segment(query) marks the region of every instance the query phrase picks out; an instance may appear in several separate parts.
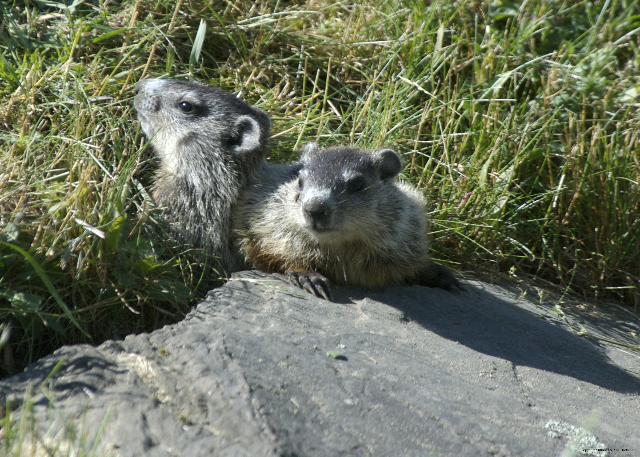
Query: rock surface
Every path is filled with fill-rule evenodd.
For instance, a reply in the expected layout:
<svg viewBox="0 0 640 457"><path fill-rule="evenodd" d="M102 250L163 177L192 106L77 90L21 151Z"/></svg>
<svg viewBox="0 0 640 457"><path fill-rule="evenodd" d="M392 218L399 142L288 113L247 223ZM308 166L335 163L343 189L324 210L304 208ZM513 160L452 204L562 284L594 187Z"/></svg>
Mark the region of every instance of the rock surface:
<svg viewBox="0 0 640 457"><path fill-rule="evenodd" d="M277 276L243 271L222 287L212 291L183 321L148 334L134 335L97 346L67 346L27 368L25 372L0 382L0 399L21 411L30 403L42 443L62 449L83 447L90 452L96 442L99 454L122 456L541 456L565 454L640 456L640 359L637 353L574 335L548 305L536 306L505 289L477 281L467 281L468 292L458 295L418 286L386 288L383 292L334 287L335 303L323 301L296 289ZM566 319L603 332L602 336L621 341L637 328L636 322L614 322L605 317L570 317ZM63 359L62 367L47 380L54 367ZM33 392L24 399L29 385Z"/></svg>

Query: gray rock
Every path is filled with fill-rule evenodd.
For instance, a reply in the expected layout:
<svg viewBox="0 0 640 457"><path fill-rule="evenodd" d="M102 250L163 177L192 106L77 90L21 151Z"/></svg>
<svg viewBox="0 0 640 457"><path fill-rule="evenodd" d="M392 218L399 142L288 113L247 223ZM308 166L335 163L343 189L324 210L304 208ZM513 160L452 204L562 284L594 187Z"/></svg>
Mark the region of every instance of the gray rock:
<svg viewBox="0 0 640 457"><path fill-rule="evenodd" d="M133 335L120 342L109 341L99 346L66 346L16 376L0 381L0 397L7 404L23 401L27 387L32 386L32 413L44 442L92 449L96 441L99 452L122 456L477 456L536 456L565 455L640 455L640 359L629 351L574 335L548 305L535 306L506 289L476 281L467 281L468 292L460 295L418 286L369 291L345 287L333 289L336 302L323 301L294 288L279 276L243 271L222 287L212 291L183 321L148 334ZM582 324L612 339L628 338L636 323L614 321L606 316L584 318ZM59 360L65 360L62 368L37 391ZM591 445L628 452L579 447ZM582 317L566 316L574 324Z"/></svg>

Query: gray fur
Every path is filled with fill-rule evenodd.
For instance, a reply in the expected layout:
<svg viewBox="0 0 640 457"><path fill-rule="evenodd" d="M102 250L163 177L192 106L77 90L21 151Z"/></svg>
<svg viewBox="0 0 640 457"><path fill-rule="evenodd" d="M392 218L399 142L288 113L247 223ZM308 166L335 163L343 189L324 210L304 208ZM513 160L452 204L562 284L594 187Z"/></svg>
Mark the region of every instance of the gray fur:
<svg viewBox="0 0 640 457"><path fill-rule="evenodd" d="M263 167L271 124L267 115L258 108L252 107L231 94L200 83L172 80L148 79L138 83L135 104L142 129L160 160L153 188L153 195L173 233L178 240L218 257L222 268L221 274L228 274L237 269L238 258L230 244L231 232L231 211L241 192L256 171Z"/></svg>
<svg viewBox="0 0 640 457"><path fill-rule="evenodd" d="M391 148L372 152L346 147L331 148L320 151L314 143L304 147L301 156L301 168L296 179L292 172L279 174L267 169L255 181L263 184L250 186L241 200L234 222L240 241L240 250L249 264L265 270L288 273L292 282L320 296L327 296L318 286L318 273L334 282L369 287L379 287L391 284L416 283L450 289L461 288L449 270L431 262L428 253L428 226L422 194L414 188L394 179L401 170L401 159Z"/></svg>

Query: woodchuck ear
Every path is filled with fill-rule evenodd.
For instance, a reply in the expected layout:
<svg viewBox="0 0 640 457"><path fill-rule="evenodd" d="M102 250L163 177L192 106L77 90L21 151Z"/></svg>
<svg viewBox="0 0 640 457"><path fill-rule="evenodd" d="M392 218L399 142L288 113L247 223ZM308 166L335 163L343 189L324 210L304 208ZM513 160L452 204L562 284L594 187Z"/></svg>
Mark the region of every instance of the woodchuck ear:
<svg viewBox="0 0 640 457"><path fill-rule="evenodd" d="M269 133L272 127L272 123L269 117L266 112L265 112L261 109L254 106L252 106L252 109L258 113L261 118L262 123L264 128L265 128L267 134Z"/></svg>
<svg viewBox="0 0 640 457"><path fill-rule="evenodd" d="M399 155L394 150L387 148L373 152L374 165L380 175L380 179L383 180L397 176L400 172L402 168L402 163Z"/></svg>
<svg viewBox="0 0 640 457"><path fill-rule="evenodd" d="M261 126L257 119L250 115L242 115L236 120L233 128L228 140L228 145L234 153L242 154L251 153L259 150L265 146L261 141L262 137ZM265 132L265 137L269 133Z"/></svg>
<svg viewBox="0 0 640 457"><path fill-rule="evenodd" d="M313 142L308 142L303 148L300 155L300 162L305 163L313 156L319 152L319 149L317 143Z"/></svg>

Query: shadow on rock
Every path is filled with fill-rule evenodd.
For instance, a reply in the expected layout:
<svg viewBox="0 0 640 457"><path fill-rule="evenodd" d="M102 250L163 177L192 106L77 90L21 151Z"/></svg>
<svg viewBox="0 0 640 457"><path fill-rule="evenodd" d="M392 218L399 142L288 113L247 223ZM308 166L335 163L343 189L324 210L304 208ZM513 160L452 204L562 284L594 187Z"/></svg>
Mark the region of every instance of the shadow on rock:
<svg viewBox="0 0 640 457"><path fill-rule="evenodd" d="M87 345L64 346L55 353L35 364L30 365L26 371L10 378L12 382L0 384L0 400L4 404L8 396L14 395L18 398L23 398L27 384L33 389L32 395L42 386L48 388L53 387L53 391L67 397L77 395L88 396L87 391L93 392L111 383L115 374L123 372L122 368L108 360L92 346ZM46 406L49 402L49 398L41 395L33 399L35 405ZM56 380L48 386L47 379ZM55 368L62 362L57 369Z"/></svg>
<svg viewBox="0 0 640 457"><path fill-rule="evenodd" d="M597 341L584 339L570 332L564 324L547 316L541 311L537 313L534 305L515 306L487 289L466 283L467 292L457 295L442 290L418 286L408 287L391 287L381 291L366 291L348 287L338 288L334 292L337 303L351 303L353 299L370 298L393 307L404 313L406 321L414 321L430 331L482 353L507 360L516 365L526 366L567 376L621 393L640 393L640 380L617 366L611 363Z"/></svg>

